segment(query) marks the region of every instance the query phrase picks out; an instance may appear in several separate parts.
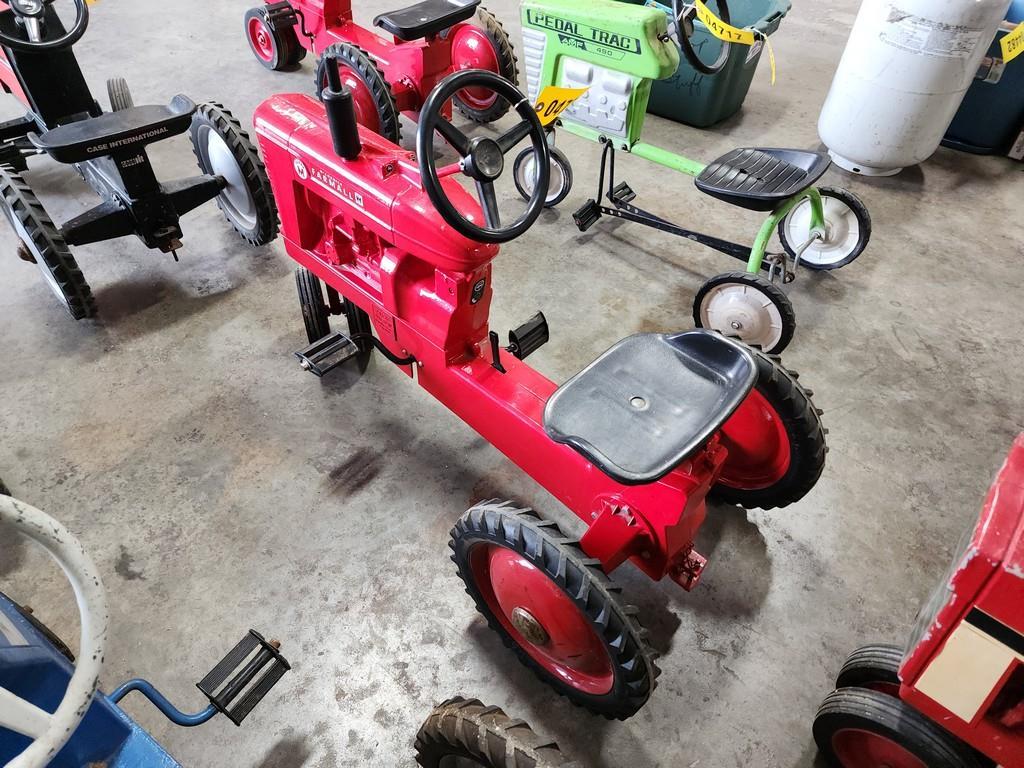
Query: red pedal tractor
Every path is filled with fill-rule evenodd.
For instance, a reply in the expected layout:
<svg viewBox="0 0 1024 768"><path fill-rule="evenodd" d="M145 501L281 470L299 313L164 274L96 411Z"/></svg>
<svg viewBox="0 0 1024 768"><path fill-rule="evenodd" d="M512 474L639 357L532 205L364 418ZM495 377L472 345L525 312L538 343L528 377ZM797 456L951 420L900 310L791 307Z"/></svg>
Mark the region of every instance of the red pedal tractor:
<svg viewBox="0 0 1024 768"><path fill-rule="evenodd" d="M285 0L249 10L245 17L246 34L255 58L268 68L278 70L295 67L308 50L321 54L315 81L318 96L326 83L325 58L335 59L341 67L344 84L352 94L358 122L397 144L400 140L399 113L404 113L415 122L428 94L449 74L466 69L484 69L516 83L518 75L513 47L500 22L476 0L424 0L402 9L379 14L373 22L394 37L391 41L353 22L352 0ZM465 116L482 123L495 121L508 111L509 105L486 89L466 88L453 95L454 103Z"/></svg>
<svg viewBox="0 0 1024 768"><path fill-rule="evenodd" d="M959 768L1024 768L1024 434L1017 438L988 495L978 520L962 539L949 571L921 612L907 646L871 645L853 652L840 672L835 691L824 700L814 722L814 738L829 764L843 768Z"/></svg>
<svg viewBox="0 0 1024 768"><path fill-rule="evenodd" d="M629 560L656 581L667 575L688 590L695 587L706 561L693 547L709 493L747 507L779 508L800 500L817 482L825 461L825 432L807 391L773 358L713 332L645 333L623 339L560 387L522 361L548 339L548 327L541 312L512 332L504 348L488 322L492 294L491 265L500 244L523 234L543 210L550 166L545 132L525 95L494 73L470 70L450 75L427 98L418 124L416 156L354 123L352 100L330 67L331 82L320 101L297 93L271 97L256 110L255 125L278 201L287 253L298 262L297 283L310 346L298 354L303 367L321 376L346 359L364 358L376 349L541 484L589 526L579 542L563 534L556 525L513 503L493 500L474 506L454 525L451 544L459 573L482 614L526 665L571 700L609 718L629 718L649 699L658 671L645 631L606 574ZM463 88L491 89L511 103L521 121L498 137L468 137L444 116L444 105ZM504 224L493 185L505 169L504 156L526 138L532 145L540 177L524 213ZM439 169L434 162L437 132L460 154L460 162ZM330 332L330 314L345 314L350 333ZM479 202L453 177L461 173L474 182Z"/></svg>

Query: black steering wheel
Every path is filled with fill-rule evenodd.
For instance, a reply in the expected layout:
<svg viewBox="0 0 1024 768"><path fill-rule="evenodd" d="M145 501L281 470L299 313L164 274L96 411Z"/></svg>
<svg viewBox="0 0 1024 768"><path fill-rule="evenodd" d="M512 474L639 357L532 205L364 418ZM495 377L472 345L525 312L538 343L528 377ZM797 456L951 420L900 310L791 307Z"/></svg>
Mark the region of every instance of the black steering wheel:
<svg viewBox="0 0 1024 768"><path fill-rule="evenodd" d="M545 205L550 178L550 156L546 134L531 103L517 87L494 72L469 69L450 75L431 92L420 114L416 145L420 173L423 186L435 207L448 224L465 237L479 242L505 243L525 233L539 216ZM456 93L467 87L488 88L509 102L521 118L520 122L496 138L484 137L469 138L442 115L443 108ZM538 177L525 211L511 224L502 226L494 184L504 170L504 155L528 136L532 139ZM474 180L484 215L485 227L473 222L457 210L443 189L436 165L434 147L435 133L439 133L459 154L461 172Z"/></svg>
<svg viewBox="0 0 1024 768"><path fill-rule="evenodd" d="M694 29L693 22L697 15L696 5L686 3L682 0L673 0L672 4L680 47L690 64L698 71L707 75L715 75L724 68L728 61L731 49L731 44L723 41L717 60L710 64L706 63L694 47L691 40ZM731 23L727 0L717 0L718 14L719 18L727 24Z"/></svg>
<svg viewBox="0 0 1024 768"><path fill-rule="evenodd" d="M47 20L47 9L55 0L6 0L9 6L9 10L0 14L0 44L11 49L28 53L41 53L70 47L82 37L88 25L89 12L86 0L72 0L76 9L76 19L71 28L65 31L54 13Z"/></svg>

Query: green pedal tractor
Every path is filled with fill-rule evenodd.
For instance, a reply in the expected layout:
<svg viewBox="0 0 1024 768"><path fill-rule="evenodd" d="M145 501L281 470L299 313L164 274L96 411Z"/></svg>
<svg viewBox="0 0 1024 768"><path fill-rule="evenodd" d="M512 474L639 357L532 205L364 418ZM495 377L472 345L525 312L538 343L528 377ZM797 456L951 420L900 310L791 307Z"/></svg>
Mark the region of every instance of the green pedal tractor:
<svg viewBox="0 0 1024 768"><path fill-rule="evenodd" d="M706 165L640 140L653 81L673 76L680 62L680 48L697 70L712 75L725 64L730 43L724 43L714 61L704 61L701 48L690 43L696 21L696 7L675 1L669 14L660 8L607 0L525 0L521 6L528 96L535 102L547 86L587 90L563 111L554 125L603 145L598 194L573 215L579 230L586 231L604 214L650 226L694 241L746 262L746 270L711 277L696 294L693 310L696 325L734 335L771 353L781 352L793 338L796 313L780 285L794 280L799 267L830 271L849 264L865 250L871 233L871 219L863 203L848 190L814 186L831 165L826 154L793 149L739 148ZM698 190L732 205L769 214L751 247L686 229L633 205L636 194L627 183L615 180L615 154L618 149L695 178ZM552 148L547 206L555 206L567 196L573 175L566 155ZM515 180L520 193L529 198L538 175L529 149L515 161ZM729 23L727 0L717 0L718 17ZM777 230L783 251L771 254L767 248Z"/></svg>

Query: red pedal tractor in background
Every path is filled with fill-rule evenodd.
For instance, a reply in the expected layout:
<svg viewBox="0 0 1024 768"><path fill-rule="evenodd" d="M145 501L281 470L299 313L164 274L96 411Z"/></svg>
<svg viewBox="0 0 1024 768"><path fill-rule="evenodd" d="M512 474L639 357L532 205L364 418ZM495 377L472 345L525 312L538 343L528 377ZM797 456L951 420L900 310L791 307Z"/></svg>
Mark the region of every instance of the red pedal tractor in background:
<svg viewBox="0 0 1024 768"><path fill-rule="evenodd" d="M304 368L318 375L377 350L528 473L589 526L578 542L530 510L492 499L465 512L452 531L453 558L479 610L525 664L572 701L610 718L629 718L649 699L658 671L646 633L607 575L628 560L655 580L668 576L688 590L695 586L707 561L693 549L709 493L747 507L779 508L800 500L817 482L825 461L825 432L807 391L774 358L710 331L636 334L618 343L560 387L522 361L548 340L548 326L541 312L510 333L505 348L488 325L496 244L524 234L543 210L549 179L548 139L531 104L515 86L494 73L469 70L449 76L429 95L419 119L416 156L355 123L353 96L344 89L338 72L330 67L322 102L301 94L275 95L256 109L255 126L278 201L287 253L301 265L296 278L310 346L297 354ZM493 91L512 105L521 121L497 137L469 137L447 119L444 108L453 95L465 88ZM539 178L524 213L503 224L494 185L505 169L504 156L526 138L532 143ZM435 133L440 133L462 159L440 170L435 163ZM350 333L330 332L330 314L345 314ZM474 182L479 202L453 177L460 173Z"/></svg>
<svg viewBox="0 0 1024 768"><path fill-rule="evenodd" d="M1024 768L1024 437L1019 435L990 491L979 518L960 543L950 570L922 611L907 646L871 645L854 652L840 671L834 692L824 700L814 722L814 738L830 764L842 768L980 768L998 765L1007 768Z"/></svg>
<svg viewBox="0 0 1024 768"><path fill-rule="evenodd" d="M326 83L325 58L335 59L342 69L342 80L352 95L358 122L397 144L400 140L399 113L404 113L415 122L428 94L449 74L466 69L490 70L515 83L518 76L513 46L499 21L476 0L424 0L408 7L377 15L373 23L394 36L392 41L354 23L351 0L285 0L249 10L245 17L246 34L253 53L264 66L277 71L295 66L305 55L307 49L322 55L317 67L316 90L318 97ZM503 116L510 106L487 89L465 88L454 95L454 103L464 115L477 122L489 123Z"/></svg>

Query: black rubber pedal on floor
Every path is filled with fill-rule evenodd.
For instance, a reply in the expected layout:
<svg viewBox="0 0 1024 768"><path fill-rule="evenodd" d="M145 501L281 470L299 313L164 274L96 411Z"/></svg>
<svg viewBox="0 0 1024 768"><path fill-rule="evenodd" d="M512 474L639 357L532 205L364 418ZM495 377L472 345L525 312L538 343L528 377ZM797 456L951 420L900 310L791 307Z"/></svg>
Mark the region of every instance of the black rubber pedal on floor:
<svg viewBox="0 0 1024 768"><path fill-rule="evenodd" d="M251 630L214 668L197 686L207 697L216 709L226 716L238 726L291 667L280 653L276 642L268 641L256 631Z"/></svg>
<svg viewBox="0 0 1024 768"><path fill-rule="evenodd" d="M631 202L636 199L636 194L626 182L621 182L610 192L610 199L617 207Z"/></svg>
<svg viewBox="0 0 1024 768"><path fill-rule="evenodd" d="M593 199L589 199L584 205L573 214L573 219L580 232L584 232L592 226L602 216L600 205Z"/></svg>
<svg viewBox="0 0 1024 768"><path fill-rule="evenodd" d="M340 332L333 332L314 342L305 348L294 353L300 362L301 367L317 376L321 377L349 360L358 356L361 350L359 346L346 335Z"/></svg>

